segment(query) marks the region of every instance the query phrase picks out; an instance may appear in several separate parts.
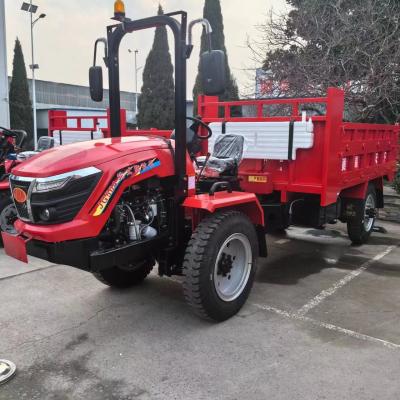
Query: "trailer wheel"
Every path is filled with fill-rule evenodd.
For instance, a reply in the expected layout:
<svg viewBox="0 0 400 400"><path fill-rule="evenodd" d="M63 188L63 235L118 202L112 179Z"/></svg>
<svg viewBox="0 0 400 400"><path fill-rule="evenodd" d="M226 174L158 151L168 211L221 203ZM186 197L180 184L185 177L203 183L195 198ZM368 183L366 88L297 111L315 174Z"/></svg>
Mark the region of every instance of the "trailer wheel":
<svg viewBox="0 0 400 400"><path fill-rule="evenodd" d="M137 285L143 282L145 278L149 275L152 270L154 266L154 261L147 260L139 265L135 266L135 269L131 269L119 267L114 267L104 270L93 273L94 277L102 283L108 286L123 289L129 288Z"/></svg>
<svg viewBox="0 0 400 400"><path fill-rule="evenodd" d="M361 245L367 242L373 230L375 224L376 216L377 199L376 190L374 186L370 185L367 192L365 199L357 210L356 217L352 219L347 222L348 235L353 244L357 245Z"/></svg>
<svg viewBox="0 0 400 400"><path fill-rule="evenodd" d="M184 294L187 302L193 309L197 315L205 319L217 321L224 321L236 314L245 303L252 287L256 270L256 263L258 255L258 244L256 231L252 223L244 214L234 211L220 212L204 219L197 227L187 247L183 267L184 282L183 284Z"/></svg>

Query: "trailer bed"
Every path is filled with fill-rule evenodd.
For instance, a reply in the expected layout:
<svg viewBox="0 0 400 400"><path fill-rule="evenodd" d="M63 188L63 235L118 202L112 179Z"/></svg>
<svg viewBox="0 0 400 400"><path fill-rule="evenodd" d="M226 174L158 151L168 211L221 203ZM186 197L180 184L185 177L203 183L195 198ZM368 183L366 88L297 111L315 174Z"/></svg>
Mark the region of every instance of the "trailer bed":
<svg viewBox="0 0 400 400"><path fill-rule="evenodd" d="M385 179L392 180L395 174L398 151L398 143L399 125L387 125L343 122L344 104L344 93L341 89L329 88L327 97L315 98L256 100L222 102L216 97L201 96L199 100L199 113L208 124L225 124L225 133L229 134L229 123L246 123L251 126L261 122L273 124L278 123L299 122L305 119L301 114L302 106L319 104L326 114L311 117L313 128L313 145L309 148L298 148L295 157L283 157L279 160L259 157L255 158L244 158L239 170L242 189L257 194L268 194L280 191L281 202L287 202L289 195L297 193L320 195L320 205L324 207L336 202L340 193L345 193L347 197L358 197L358 190L360 198L365 194L365 185L372 181ZM291 108L289 115L270 116L267 111L278 106ZM233 116L239 107L243 110L253 108L256 116ZM279 134L289 137L291 132L287 129ZM234 134L238 134L236 128ZM205 153L209 149L203 149Z"/></svg>

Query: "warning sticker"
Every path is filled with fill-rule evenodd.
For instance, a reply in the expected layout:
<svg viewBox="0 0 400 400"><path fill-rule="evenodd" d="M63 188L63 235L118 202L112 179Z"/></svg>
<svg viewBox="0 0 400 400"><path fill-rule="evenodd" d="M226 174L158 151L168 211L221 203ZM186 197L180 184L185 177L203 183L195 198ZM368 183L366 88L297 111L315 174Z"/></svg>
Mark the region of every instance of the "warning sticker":
<svg viewBox="0 0 400 400"><path fill-rule="evenodd" d="M266 183L268 182L268 178L265 176L249 176L248 181L251 183Z"/></svg>

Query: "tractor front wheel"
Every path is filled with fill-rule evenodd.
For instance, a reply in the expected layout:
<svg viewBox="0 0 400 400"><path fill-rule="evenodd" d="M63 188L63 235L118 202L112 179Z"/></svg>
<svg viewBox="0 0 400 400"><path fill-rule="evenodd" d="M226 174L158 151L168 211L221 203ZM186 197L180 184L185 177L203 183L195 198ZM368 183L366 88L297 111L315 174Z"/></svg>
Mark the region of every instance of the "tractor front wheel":
<svg viewBox="0 0 400 400"><path fill-rule="evenodd" d="M154 261L150 260L146 260L139 264L134 266L131 265L126 267L114 267L104 270L93 273L94 277L104 284L108 286L123 289L138 285L143 282L145 278L149 275L152 270L154 265Z"/></svg>
<svg viewBox="0 0 400 400"><path fill-rule="evenodd" d="M200 317L218 322L226 320L236 314L245 303L252 287L256 270L256 262L258 255L258 243L256 231L251 221L244 214L234 211L219 212L204 219L198 226L193 234L186 251L183 267L184 283L183 282L184 294L187 302Z"/></svg>

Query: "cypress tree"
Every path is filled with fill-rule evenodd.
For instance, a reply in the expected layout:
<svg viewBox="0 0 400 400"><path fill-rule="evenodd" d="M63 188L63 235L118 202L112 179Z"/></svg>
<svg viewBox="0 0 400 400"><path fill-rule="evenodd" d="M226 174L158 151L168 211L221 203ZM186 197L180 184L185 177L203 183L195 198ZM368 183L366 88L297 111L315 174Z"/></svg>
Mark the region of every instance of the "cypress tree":
<svg viewBox="0 0 400 400"><path fill-rule="evenodd" d="M142 129L156 128L159 129L174 129L174 92L175 94L173 75L173 67L170 54L166 26L156 28L153 46L147 58L143 74L143 82L142 91L138 103L138 126ZM160 4L158 11L158 15L163 15L163 10Z"/></svg>
<svg viewBox="0 0 400 400"><path fill-rule="evenodd" d="M25 130L28 135L28 142L31 146L33 142L33 120L32 105L29 92L27 76L24 58L20 41L17 37L15 44L13 64L13 69L9 95L11 128L16 129Z"/></svg>
<svg viewBox="0 0 400 400"><path fill-rule="evenodd" d="M237 84L235 79L231 73L228 61L227 51L226 51L224 31L223 18L221 9L220 0L205 0L203 15L210 23L212 27L212 46L214 50L221 50L225 52L226 56L226 72L228 79L226 90L223 94L219 96L221 101L235 100L239 100L239 93ZM195 85L193 91L194 109L194 113L197 114L197 99L198 95L203 93L203 89L202 87L200 65ZM200 55L209 50L208 49L208 41L206 37L205 30L203 30L201 41L201 46ZM240 110L232 110L233 114L239 114Z"/></svg>

